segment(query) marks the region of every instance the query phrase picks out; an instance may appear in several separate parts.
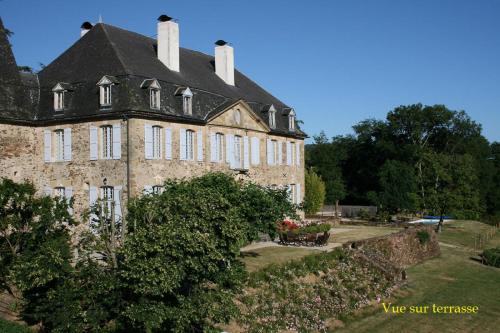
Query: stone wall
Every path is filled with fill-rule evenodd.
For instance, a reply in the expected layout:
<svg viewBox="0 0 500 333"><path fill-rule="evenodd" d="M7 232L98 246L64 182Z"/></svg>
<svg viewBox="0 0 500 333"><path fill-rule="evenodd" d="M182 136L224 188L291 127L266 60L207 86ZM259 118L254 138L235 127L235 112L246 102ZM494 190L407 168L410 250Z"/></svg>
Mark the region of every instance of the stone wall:
<svg viewBox="0 0 500 333"><path fill-rule="evenodd" d="M403 269L407 267L421 262L427 259L435 257L440 255L440 249L436 234L433 228L429 226L422 226L420 227L409 227L399 232L384 236L367 239L345 244L344 247L348 247L355 251L360 253L374 261L388 262L396 268ZM427 241L421 241L418 234L419 233L426 233L430 236Z"/></svg>

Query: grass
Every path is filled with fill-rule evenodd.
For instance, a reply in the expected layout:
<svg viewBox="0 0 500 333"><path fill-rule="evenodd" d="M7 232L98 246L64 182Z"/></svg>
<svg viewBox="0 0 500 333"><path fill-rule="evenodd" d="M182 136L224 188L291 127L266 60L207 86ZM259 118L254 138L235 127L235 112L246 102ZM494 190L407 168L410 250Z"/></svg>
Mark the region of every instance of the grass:
<svg viewBox="0 0 500 333"><path fill-rule="evenodd" d="M246 266L248 272L253 272L259 270L271 264L280 264L295 259L299 259L307 255L318 252L318 250L304 248L284 247L268 247L242 252L242 259Z"/></svg>
<svg viewBox="0 0 500 333"><path fill-rule="evenodd" d="M0 318L0 332L5 333L33 333L33 331L27 327L22 325L11 322L5 320Z"/></svg>
<svg viewBox="0 0 500 333"><path fill-rule="evenodd" d="M440 234L439 239L442 242L470 248L474 248L474 237L479 234L483 234L492 229L493 227L484 223L473 221L451 221L453 222L446 223L443 227L443 232ZM500 245L500 237L494 237L489 245L496 246Z"/></svg>
<svg viewBox="0 0 500 333"><path fill-rule="evenodd" d="M414 332L479 332L486 333L499 331L500 321L500 269L482 265L469 259L474 253L471 249L473 245L473 234L479 230L483 230L485 226L479 222L467 221L457 221L455 228L445 226L439 240L458 247L441 247L442 255L438 258L432 259L408 269L408 283L394 294L392 298L384 301L399 305L411 306L454 305L466 305L479 306L478 314L386 314L381 303L366 308L354 315L343 319L344 327L334 331L339 333L346 332L406 332L410 330ZM490 243L494 244L500 240L500 232Z"/></svg>
<svg viewBox="0 0 500 333"><path fill-rule="evenodd" d="M345 243L351 241L355 241L375 237L382 236L397 232L403 229L400 228L382 227L358 226L342 225L344 226L336 227L332 228L332 234L329 241L331 243Z"/></svg>

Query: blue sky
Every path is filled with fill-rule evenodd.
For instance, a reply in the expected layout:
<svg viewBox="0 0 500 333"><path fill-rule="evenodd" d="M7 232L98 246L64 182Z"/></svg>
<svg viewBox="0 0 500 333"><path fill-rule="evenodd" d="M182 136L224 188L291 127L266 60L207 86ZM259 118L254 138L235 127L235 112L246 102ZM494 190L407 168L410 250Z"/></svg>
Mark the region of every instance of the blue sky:
<svg viewBox="0 0 500 333"><path fill-rule="evenodd" d="M235 60L237 68L295 109L306 131L311 137L323 130L330 136L352 133L351 125L367 118L382 118L395 106L420 102L424 104L445 104L451 109L467 111L472 118L482 124L485 136L492 141L500 141L500 0L412 0L346 0L342 1L324 0L278 0L146 1L92 0L78 1L0 0L0 14L6 27L15 33L11 40L18 63L38 68L39 63L48 64L78 39L81 22L88 20L95 23L101 14L104 22L151 36L156 34L156 18L163 13L179 19L181 46L213 54L213 42L218 39L230 41L235 48Z"/></svg>

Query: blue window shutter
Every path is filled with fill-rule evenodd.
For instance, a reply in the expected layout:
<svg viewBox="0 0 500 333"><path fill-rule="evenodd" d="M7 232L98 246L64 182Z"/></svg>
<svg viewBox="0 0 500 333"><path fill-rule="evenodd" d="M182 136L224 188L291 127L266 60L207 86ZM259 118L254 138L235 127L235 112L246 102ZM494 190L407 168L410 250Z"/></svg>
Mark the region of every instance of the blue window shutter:
<svg viewBox="0 0 500 333"><path fill-rule="evenodd" d="M97 188L93 186L90 186L89 189L89 209L92 209L97 202L98 198ZM90 223L97 219L97 215L93 214L90 214L89 220L90 218Z"/></svg>
<svg viewBox="0 0 500 333"><path fill-rule="evenodd" d="M52 132L49 130L45 130L44 133L44 161L47 162L51 162L51 158L52 154L51 149L51 144Z"/></svg>
<svg viewBox="0 0 500 333"><path fill-rule="evenodd" d="M73 196L73 191L72 187L66 187L65 190L65 197L68 202L68 204ZM73 214L73 210L70 206L68 209L68 213L71 214Z"/></svg>
<svg viewBox="0 0 500 333"><path fill-rule="evenodd" d="M45 186L43 191L45 196L52 196L52 188L48 187L50 186Z"/></svg>
<svg viewBox="0 0 500 333"><path fill-rule="evenodd" d="M288 166L292 165L292 147L291 142L286 142L286 162Z"/></svg>
<svg viewBox="0 0 500 333"><path fill-rule="evenodd" d="M277 141L278 151L278 160L276 164L279 165L283 164L282 163L283 157L282 159L283 151L282 153L283 142L281 141Z"/></svg>
<svg viewBox="0 0 500 333"><path fill-rule="evenodd" d="M210 133L210 161L213 162L217 162L217 151L216 134L214 133Z"/></svg>
<svg viewBox="0 0 500 333"><path fill-rule="evenodd" d="M145 142L145 158L148 159L152 159L153 157L153 139L152 126L149 124L145 124L144 128Z"/></svg>
<svg viewBox="0 0 500 333"><path fill-rule="evenodd" d="M229 160L230 168L232 169L236 168L235 152L234 141L234 135L230 135L232 134L228 135L229 147Z"/></svg>
<svg viewBox="0 0 500 333"><path fill-rule="evenodd" d="M179 147L180 151L180 160L185 160L187 159L186 148L186 129L180 129L179 134L180 132L180 143Z"/></svg>
<svg viewBox="0 0 500 333"><path fill-rule="evenodd" d="M299 204L301 203L301 185L302 184L298 183L296 185L296 203Z"/></svg>
<svg viewBox="0 0 500 333"><path fill-rule="evenodd" d="M301 154L300 150L300 146L299 142L296 142L296 165L299 166L300 166L300 158L301 160L300 156Z"/></svg>
<svg viewBox="0 0 500 333"><path fill-rule="evenodd" d="M71 128L65 128L64 131L64 160L67 161L71 161L72 159L72 132Z"/></svg>
<svg viewBox="0 0 500 333"><path fill-rule="evenodd" d="M243 139L243 169L249 169L250 162L249 149L249 140L248 136L244 136Z"/></svg>
<svg viewBox="0 0 500 333"><path fill-rule="evenodd" d="M203 150L203 131L200 129L197 133L197 160L199 161L203 161L204 157Z"/></svg>
<svg viewBox="0 0 500 333"><path fill-rule="evenodd" d="M230 164L231 162L231 135L229 134L225 136L226 138L226 162Z"/></svg>
<svg viewBox="0 0 500 333"><path fill-rule="evenodd" d="M260 163L260 139L257 137L252 137L251 140L251 161L253 165L259 165Z"/></svg>
<svg viewBox="0 0 500 333"><path fill-rule="evenodd" d="M273 147L272 141L271 139L267 139L267 163L268 165L272 165L274 164L273 161L274 157Z"/></svg>
<svg viewBox="0 0 500 333"><path fill-rule="evenodd" d="M172 158L172 132L171 128L165 128L165 158L169 160L173 159Z"/></svg>
<svg viewBox="0 0 500 333"><path fill-rule="evenodd" d="M121 125L119 124L115 124L113 125L112 138L112 143L113 141L112 150L113 148L112 155L113 153L112 158L116 160L122 159L121 158Z"/></svg>
<svg viewBox="0 0 500 333"><path fill-rule="evenodd" d="M90 139L89 143L90 149L90 160L97 160L98 156L98 136L97 127L91 126L90 129Z"/></svg>

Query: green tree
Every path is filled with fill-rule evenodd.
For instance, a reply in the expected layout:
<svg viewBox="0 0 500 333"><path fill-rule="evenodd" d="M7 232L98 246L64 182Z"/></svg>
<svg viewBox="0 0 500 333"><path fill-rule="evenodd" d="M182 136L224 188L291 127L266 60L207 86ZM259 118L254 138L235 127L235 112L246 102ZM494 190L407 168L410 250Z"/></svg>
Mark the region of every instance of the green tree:
<svg viewBox="0 0 500 333"><path fill-rule="evenodd" d="M325 198L325 185L321 178L312 170L305 170L305 194L303 206L306 214L313 214L318 212L323 206Z"/></svg>
<svg viewBox="0 0 500 333"><path fill-rule="evenodd" d="M396 213L401 211L414 212L417 204L417 196L416 194L417 186L414 167L404 162L393 160L388 160L382 167L379 173L380 185L382 190L378 195L378 203L382 209L392 213Z"/></svg>

